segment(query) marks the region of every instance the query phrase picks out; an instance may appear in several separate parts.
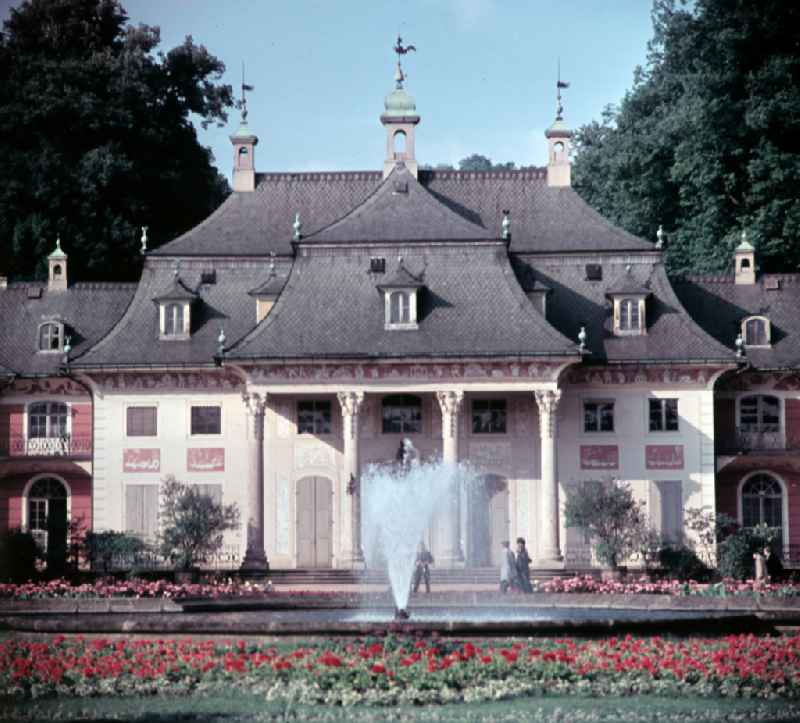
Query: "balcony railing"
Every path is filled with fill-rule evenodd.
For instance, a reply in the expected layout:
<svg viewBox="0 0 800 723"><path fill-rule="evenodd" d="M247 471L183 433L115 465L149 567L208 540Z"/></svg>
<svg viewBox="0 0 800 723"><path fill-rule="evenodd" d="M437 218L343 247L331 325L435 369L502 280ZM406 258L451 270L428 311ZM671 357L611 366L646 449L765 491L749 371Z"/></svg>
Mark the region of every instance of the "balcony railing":
<svg viewBox="0 0 800 723"><path fill-rule="evenodd" d="M750 424L737 426L736 433L737 451L747 451L752 450L759 451L780 450L785 449L785 440L778 424Z"/></svg>
<svg viewBox="0 0 800 723"><path fill-rule="evenodd" d="M25 438L27 437L14 436L0 440L0 457L90 457L92 452L92 436L80 436L70 435L61 437Z"/></svg>

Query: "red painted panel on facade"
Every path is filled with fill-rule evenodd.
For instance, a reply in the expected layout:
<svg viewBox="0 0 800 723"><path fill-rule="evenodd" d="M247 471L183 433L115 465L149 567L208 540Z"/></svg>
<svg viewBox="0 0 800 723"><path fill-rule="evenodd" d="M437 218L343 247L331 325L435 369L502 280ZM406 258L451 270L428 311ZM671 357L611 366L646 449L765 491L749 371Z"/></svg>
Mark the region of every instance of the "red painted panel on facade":
<svg viewBox="0 0 800 723"><path fill-rule="evenodd" d="M645 450L645 454L646 468L651 470L664 469L684 469L684 450L682 445L646 445Z"/></svg>
<svg viewBox="0 0 800 723"><path fill-rule="evenodd" d="M123 450L123 471L129 473L156 473L160 471L160 450L151 448L130 448Z"/></svg>
<svg viewBox="0 0 800 723"><path fill-rule="evenodd" d="M786 440L786 445L788 449L800 449L800 399L785 399L785 418Z"/></svg>
<svg viewBox="0 0 800 723"><path fill-rule="evenodd" d="M23 438L24 432L24 405L0 405L0 456L16 456L24 453L24 445L19 444L19 440Z"/></svg>
<svg viewBox="0 0 800 723"><path fill-rule="evenodd" d="M580 445L580 461L581 469L597 470L612 469L619 469L619 451L617 445Z"/></svg>
<svg viewBox="0 0 800 723"><path fill-rule="evenodd" d="M91 454L92 448L92 408L91 404L76 404L72 406L72 437L71 452L76 455Z"/></svg>
<svg viewBox="0 0 800 723"><path fill-rule="evenodd" d="M224 448L191 448L187 450L187 467L188 471L203 472L219 472L224 471L225 467L224 461L225 452Z"/></svg>

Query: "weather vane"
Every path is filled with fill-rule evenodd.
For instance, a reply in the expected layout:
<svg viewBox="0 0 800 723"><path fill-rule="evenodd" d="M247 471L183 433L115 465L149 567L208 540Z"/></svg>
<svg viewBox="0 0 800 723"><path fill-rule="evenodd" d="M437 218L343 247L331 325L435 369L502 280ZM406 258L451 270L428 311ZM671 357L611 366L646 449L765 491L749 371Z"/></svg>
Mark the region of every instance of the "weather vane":
<svg viewBox="0 0 800 723"><path fill-rule="evenodd" d="M400 89L405 78L401 64L401 57L411 51L416 52L416 47L412 45L403 46L402 41L402 37L398 34L397 42L393 49L397 56L397 69L395 78L397 83L397 88Z"/></svg>
<svg viewBox="0 0 800 723"><path fill-rule="evenodd" d="M561 80L560 73L560 58L558 61L557 84L557 107L556 120L558 121L563 120L563 108L561 100L561 90L569 87L569 83Z"/></svg>
<svg viewBox="0 0 800 723"><path fill-rule="evenodd" d="M238 104L238 106L241 112L241 123L246 126L248 113L247 108L246 91L253 91L255 89L253 85L246 84L245 79L245 65L243 61L242 66L241 98Z"/></svg>

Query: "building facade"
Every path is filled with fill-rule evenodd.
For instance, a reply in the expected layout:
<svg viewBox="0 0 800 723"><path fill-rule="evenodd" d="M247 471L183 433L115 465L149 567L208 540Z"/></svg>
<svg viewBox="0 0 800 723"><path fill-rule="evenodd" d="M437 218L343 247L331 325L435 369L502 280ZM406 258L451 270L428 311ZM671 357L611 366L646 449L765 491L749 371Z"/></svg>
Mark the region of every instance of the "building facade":
<svg viewBox="0 0 800 723"><path fill-rule="evenodd" d="M729 279L668 279L660 245L629 235L588 207L570 186L570 134L560 114L546 134L549 164L545 169L487 172L426 170L417 163L414 140L420 119L399 68L380 119L387 139L382 172L256 173L256 138L245 114L231 139L234 152L233 194L204 223L146 255L138 285L68 284L66 255L59 245L51 256L49 284L4 284L1 292L0 525L32 529L44 546L57 551L76 526L155 535L161 481L170 474L242 509L244 524L226 541L226 561L255 572L267 568L359 567L363 564L359 478L368 465L392 462L402 438L409 438L423 457L471 463L480 483L452 496L434 517L427 536L439 567L496 565L501 540L526 537L538 568L592 567L591 547L580 531L566 528L561 510L569 484L604 476L628 481L646 505L653 526L667 541L683 540L685 510L726 511L748 524L766 521L780 526L787 551L800 539L800 499L796 486L800 413L795 276L765 277L756 272L754 250L743 243L736 252L736 274Z"/></svg>

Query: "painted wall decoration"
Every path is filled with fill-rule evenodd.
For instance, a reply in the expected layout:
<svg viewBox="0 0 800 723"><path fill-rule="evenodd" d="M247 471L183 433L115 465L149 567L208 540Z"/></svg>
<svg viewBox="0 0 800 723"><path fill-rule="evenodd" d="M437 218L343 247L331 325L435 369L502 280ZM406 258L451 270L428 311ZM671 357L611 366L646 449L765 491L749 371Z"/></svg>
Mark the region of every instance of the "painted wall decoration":
<svg viewBox="0 0 800 723"><path fill-rule="evenodd" d="M160 449L156 448L129 448L123 450L123 472L128 473L156 473L160 472Z"/></svg>
<svg viewBox="0 0 800 723"><path fill-rule="evenodd" d="M225 468L225 452L224 448L189 448L187 451L187 470L191 472L222 472Z"/></svg>
<svg viewBox="0 0 800 723"><path fill-rule="evenodd" d="M643 366L621 369L602 369L580 368L571 369L567 374L567 379L570 384L583 385L587 384L596 385L663 384L677 386L686 385L704 387L712 383L716 378L727 367L715 366L673 366L668 368Z"/></svg>
<svg viewBox="0 0 800 723"><path fill-rule="evenodd" d="M580 445L580 463L581 469L588 470L610 470L619 468L619 450L617 445Z"/></svg>
<svg viewBox="0 0 800 723"><path fill-rule="evenodd" d="M651 470L658 469L684 469L684 454L683 445L646 445L645 450L645 454L646 468Z"/></svg>

